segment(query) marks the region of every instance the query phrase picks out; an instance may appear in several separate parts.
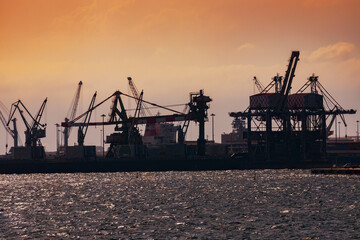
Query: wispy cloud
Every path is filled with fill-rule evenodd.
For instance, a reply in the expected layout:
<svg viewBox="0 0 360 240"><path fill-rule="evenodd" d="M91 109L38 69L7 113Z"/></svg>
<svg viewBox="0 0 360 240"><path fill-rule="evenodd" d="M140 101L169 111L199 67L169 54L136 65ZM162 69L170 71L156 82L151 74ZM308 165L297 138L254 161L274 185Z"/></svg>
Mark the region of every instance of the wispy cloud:
<svg viewBox="0 0 360 240"><path fill-rule="evenodd" d="M247 49L251 49L255 48L255 45L251 43L246 43L242 45L238 47L237 46L237 51L242 51Z"/></svg>
<svg viewBox="0 0 360 240"><path fill-rule="evenodd" d="M62 27L67 28L77 26L81 28L85 28L87 26L91 28L95 26L101 28L108 24L110 16L117 14L123 9L134 3L134 1L132 0L117 1L113 0L105 1L92 0L92 1L77 8L73 10L73 11L55 19L54 24L58 27Z"/></svg>
<svg viewBox="0 0 360 240"><path fill-rule="evenodd" d="M341 60L348 59L354 51L356 49L355 45L347 42L341 42L334 44L323 47L321 47L310 54L309 59L311 61L319 61L326 60L324 61L340 59Z"/></svg>
<svg viewBox="0 0 360 240"><path fill-rule="evenodd" d="M343 1L341 0L302 0L301 2L304 6L309 7L322 7L332 5L339 5L343 3Z"/></svg>

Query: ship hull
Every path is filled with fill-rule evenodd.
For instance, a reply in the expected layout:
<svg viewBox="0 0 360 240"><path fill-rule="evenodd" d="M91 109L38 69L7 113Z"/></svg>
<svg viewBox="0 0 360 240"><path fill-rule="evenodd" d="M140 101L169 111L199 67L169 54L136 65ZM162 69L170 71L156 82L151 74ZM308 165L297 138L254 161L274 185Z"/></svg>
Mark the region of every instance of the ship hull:
<svg viewBox="0 0 360 240"><path fill-rule="evenodd" d="M326 161L296 162L251 162L246 159L240 159L226 158L218 159L200 158L202 159L166 160L148 160L144 161L140 160L123 160L111 159L103 160L99 159L95 161L85 161L77 159L69 159L65 161L59 160L52 161L20 160L16 161L12 160L2 161L0 164L0 173L5 174L10 174L14 173L18 174L29 173L63 173L86 172L121 172L144 171L195 171L218 170L232 170L237 169L241 170L250 169L305 169L325 167L330 167L331 163Z"/></svg>

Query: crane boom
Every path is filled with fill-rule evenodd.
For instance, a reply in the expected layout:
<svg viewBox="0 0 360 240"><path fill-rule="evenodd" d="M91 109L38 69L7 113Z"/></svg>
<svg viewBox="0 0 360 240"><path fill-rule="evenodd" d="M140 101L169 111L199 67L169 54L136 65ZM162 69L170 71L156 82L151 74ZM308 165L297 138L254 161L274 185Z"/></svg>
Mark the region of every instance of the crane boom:
<svg viewBox="0 0 360 240"><path fill-rule="evenodd" d="M81 93L82 85L83 84L81 80L78 84L78 87L75 93L74 97L70 106L70 108L66 118L65 117L65 121L73 120L75 118L78 106ZM65 128L63 134L64 132L64 144L66 148L68 145L68 139L70 135L72 129L70 126L69 128Z"/></svg>
<svg viewBox="0 0 360 240"><path fill-rule="evenodd" d="M10 128L7 124L7 123L4 116L2 112L0 110L0 120L5 129L11 136L12 137L14 137L14 134Z"/></svg>
<svg viewBox="0 0 360 240"><path fill-rule="evenodd" d="M17 147L18 145L18 134L17 130L16 121L18 119L14 118L12 119L13 123L13 130L8 126L4 116L2 112L0 110L0 120L5 129L10 135L13 138L14 142L14 147Z"/></svg>
<svg viewBox="0 0 360 240"><path fill-rule="evenodd" d="M264 87L260 81L255 77L257 76L254 76L253 81L254 79L254 83L260 93L263 92L264 88Z"/></svg>
<svg viewBox="0 0 360 240"><path fill-rule="evenodd" d="M79 146L83 146L85 137L88 129L90 119L92 114L92 110L94 106L97 94L97 92L95 92L90 103L87 113L85 116L82 126L79 126L78 133L78 142Z"/></svg>
<svg viewBox="0 0 360 240"><path fill-rule="evenodd" d="M131 90L132 94L135 99L137 105L138 105L139 99L139 94L138 90L133 81L131 77L126 78L128 79L129 86ZM149 109L145 103L142 103L141 106L140 112L142 116L150 116L151 114L150 110Z"/></svg>
<svg viewBox="0 0 360 240"><path fill-rule="evenodd" d="M299 60L299 51L293 51L289 61L289 63L282 85L280 92L280 99L279 103L278 108L279 111L283 111L284 107L285 107L285 103L287 100L287 98L291 89L292 82L295 75L295 71L296 69L297 63Z"/></svg>
<svg viewBox="0 0 360 240"><path fill-rule="evenodd" d="M43 115L43 113L45 109L47 101L47 97L42 104L36 116L31 125L31 127L32 129L37 128L40 123L40 121Z"/></svg>
<svg viewBox="0 0 360 240"><path fill-rule="evenodd" d="M12 119L13 123L14 130L13 128L13 130L8 126L4 116L2 112L0 110L0 120L5 129L10 135L13 138L14 142L14 147L17 147L18 145L18 134L17 130L16 121L18 119L14 118Z"/></svg>
<svg viewBox="0 0 360 240"><path fill-rule="evenodd" d="M76 115L77 110L78 106L81 93L82 85L83 84L81 80L78 84L78 88L77 89L70 109L71 109L70 116L68 113L68 119L72 120Z"/></svg>

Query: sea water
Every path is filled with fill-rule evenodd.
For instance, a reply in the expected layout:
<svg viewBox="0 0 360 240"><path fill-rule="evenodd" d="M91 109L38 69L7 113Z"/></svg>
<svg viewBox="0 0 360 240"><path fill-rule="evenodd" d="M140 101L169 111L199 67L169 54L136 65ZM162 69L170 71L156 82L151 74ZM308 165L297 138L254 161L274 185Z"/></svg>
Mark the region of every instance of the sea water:
<svg viewBox="0 0 360 240"><path fill-rule="evenodd" d="M322 175L311 175L309 170L250 170L240 171L174 172L93 173L0 175L0 239L7 239L360 239L360 176Z"/></svg>

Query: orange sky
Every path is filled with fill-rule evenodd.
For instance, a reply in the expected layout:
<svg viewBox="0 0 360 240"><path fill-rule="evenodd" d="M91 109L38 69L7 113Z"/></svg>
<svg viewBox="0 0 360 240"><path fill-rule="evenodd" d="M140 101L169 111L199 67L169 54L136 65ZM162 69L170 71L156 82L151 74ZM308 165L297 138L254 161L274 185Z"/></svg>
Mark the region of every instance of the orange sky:
<svg viewBox="0 0 360 240"><path fill-rule="evenodd" d="M256 75L266 85L277 72L284 74L291 50L300 50L300 58L293 87L296 91L313 72L320 76L320 81L345 108L360 109L360 61L359 0L297 0L289 1L247 0L199 1L179 0L165 1L109 0L105 1L41 0L0 0L0 100L8 106L20 97L32 112L36 112L45 97L49 97L46 119L48 124L48 136L44 143L50 150L55 148L55 124L65 117L79 80L84 82L83 110L95 90L101 100L116 90L128 91L126 76L132 76L138 88L145 91L145 99L164 105L187 102L189 92L202 89L213 98L210 111L216 114L216 139L220 142L220 134L231 130L229 112L243 110L248 106L248 95L253 94L252 76ZM355 135L357 115L348 118L348 135ZM98 129L89 133L88 144L99 144ZM5 137L0 137L0 152L5 144ZM98 116L109 110L104 108L96 112ZM195 126L191 135L195 139L196 133ZM0 128L0 136L4 135L4 129ZM208 127L207 134L212 136Z"/></svg>

